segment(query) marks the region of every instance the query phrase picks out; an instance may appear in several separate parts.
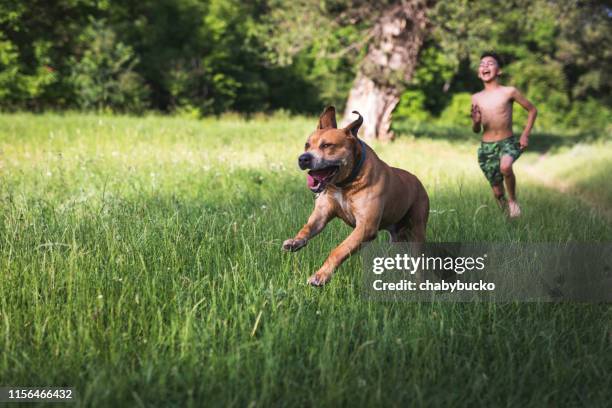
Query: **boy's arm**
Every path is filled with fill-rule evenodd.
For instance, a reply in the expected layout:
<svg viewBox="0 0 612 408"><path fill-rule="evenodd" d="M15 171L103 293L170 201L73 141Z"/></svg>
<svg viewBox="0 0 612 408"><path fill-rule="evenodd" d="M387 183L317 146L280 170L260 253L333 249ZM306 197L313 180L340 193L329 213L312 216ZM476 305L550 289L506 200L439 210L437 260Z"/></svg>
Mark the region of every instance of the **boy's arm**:
<svg viewBox="0 0 612 408"><path fill-rule="evenodd" d="M536 118L537 116L537 110L535 106L515 88L512 88L512 98L528 112L528 119L519 141L521 149L524 150L528 145L528 139Z"/></svg>
<svg viewBox="0 0 612 408"><path fill-rule="evenodd" d="M472 104L471 108L472 128L473 132L478 133L481 131L481 114L480 109L475 100L474 95L471 96Z"/></svg>

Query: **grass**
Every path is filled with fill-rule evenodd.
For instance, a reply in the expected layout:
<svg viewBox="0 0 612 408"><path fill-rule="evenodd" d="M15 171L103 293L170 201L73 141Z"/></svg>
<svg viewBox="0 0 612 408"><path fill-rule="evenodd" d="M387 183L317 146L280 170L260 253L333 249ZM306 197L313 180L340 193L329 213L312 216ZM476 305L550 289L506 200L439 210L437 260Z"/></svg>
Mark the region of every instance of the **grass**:
<svg viewBox="0 0 612 408"><path fill-rule="evenodd" d="M308 217L314 202L294 161L316 120L307 118L242 121L238 119L193 121L157 117L141 118L18 114L0 116L0 235L0 385L75 386L81 406L409 405L494 406L607 406L612 396L612 312L606 304L450 304L365 302L361 297L360 261L356 256L343 265L330 285L319 291L305 285L305 281L349 230L337 220L298 254L280 252L281 241L294 235ZM475 141L454 142L434 136L401 137L391 145L373 145L383 159L418 174L431 195L432 207L428 237L429 241L522 242L612 241L612 226L600 213L574 196L543 187L535 178L519 173L520 194L525 217L509 224L497 210L475 160ZM534 163L561 177L565 173L567 151L538 160L538 153L526 154L516 167ZM611 145L602 144L592 165L604 170L612 156ZM611 186L594 176L591 192L602 200L610 196ZM588 188L597 168L567 182Z"/></svg>
<svg viewBox="0 0 612 408"><path fill-rule="evenodd" d="M567 188L592 199L603 207L612 208L612 190L609 186L610 182L609 178L612 171L612 163L610 153L611 147L609 141L589 144L577 144L568 149L563 149L556 154L553 160L539 160L536 167L539 172L551 175Z"/></svg>

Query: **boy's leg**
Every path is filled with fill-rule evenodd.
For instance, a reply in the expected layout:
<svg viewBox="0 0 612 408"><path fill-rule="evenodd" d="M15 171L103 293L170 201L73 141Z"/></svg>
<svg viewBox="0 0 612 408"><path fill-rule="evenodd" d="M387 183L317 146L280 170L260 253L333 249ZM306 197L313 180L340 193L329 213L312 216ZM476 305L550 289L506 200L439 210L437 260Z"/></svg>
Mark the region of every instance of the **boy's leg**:
<svg viewBox="0 0 612 408"><path fill-rule="evenodd" d="M521 212L520 208L516 199L516 179L513 170L512 165L514 161L513 157L509 155L502 155L500 163L500 170L503 176L508 193L508 205L509 213L510 217L518 217Z"/></svg>
<svg viewBox="0 0 612 408"><path fill-rule="evenodd" d="M500 170L500 147L498 143L482 143L478 151L478 160L480 168L492 187L492 191L497 203L502 210L505 210L507 206L505 196L503 182L503 176Z"/></svg>
<svg viewBox="0 0 612 408"><path fill-rule="evenodd" d="M501 184L492 185L492 189L494 197L495 197L496 201L501 209L504 210L506 209L507 203L505 196L504 188L503 183L499 183Z"/></svg>

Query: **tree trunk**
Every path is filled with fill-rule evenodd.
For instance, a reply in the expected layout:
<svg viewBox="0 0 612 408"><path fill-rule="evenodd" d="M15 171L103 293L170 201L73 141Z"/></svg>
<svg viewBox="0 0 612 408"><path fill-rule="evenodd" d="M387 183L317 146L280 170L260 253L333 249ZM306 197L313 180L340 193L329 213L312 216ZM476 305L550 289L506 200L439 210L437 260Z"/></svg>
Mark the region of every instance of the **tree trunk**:
<svg viewBox="0 0 612 408"><path fill-rule="evenodd" d="M390 130L391 116L407 83L412 77L417 61L418 54L423 42L427 29L426 2L418 0L410 0L388 6L373 28L373 37L369 45L367 54L360 67L347 101L343 122L347 123L353 120L351 112L355 110L360 112L364 118L363 129L364 138L377 138L389 140L394 137Z"/></svg>

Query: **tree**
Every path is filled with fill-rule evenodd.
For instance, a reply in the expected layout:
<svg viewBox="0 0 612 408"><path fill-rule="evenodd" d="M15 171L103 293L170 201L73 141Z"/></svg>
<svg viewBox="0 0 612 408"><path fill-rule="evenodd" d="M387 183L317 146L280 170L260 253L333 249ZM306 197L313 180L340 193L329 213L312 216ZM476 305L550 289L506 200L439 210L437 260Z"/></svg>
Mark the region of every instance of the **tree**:
<svg viewBox="0 0 612 408"><path fill-rule="evenodd" d="M415 70L418 55L426 34L427 20L425 13L425 4L417 1L409 2L403 1L397 4L390 4L382 12L373 27L367 54L361 65L353 86L350 92L345 111L345 121L353 110L360 110L365 120L364 133L366 138L373 138L390 139L393 135L390 129L392 112L396 107L406 83L410 81Z"/></svg>
<svg viewBox="0 0 612 408"><path fill-rule="evenodd" d="M602 128L611 100L612 79L609 68L612 63L612 51L608 45L612 40L612 9L598 0L569 0L561 1L539 0L516 0L512 2L498 2L493 8L490 2L478 0L458 0L451 2L439 2L429 15L433 28L430 42L441 48L446 56L455 66L455 73L448 86L448 103L453 94L476 91L482 85L474 74L480 54L486 50L494 50L501 55L505 63L503 81L518 87L537 105L542 113L536 125L548 128L559 127L591 127L595 123ZM523 111L518 110L519 122ZM602 106L595 109L591 108L598 105L595 100Z"/></svg>
<svg viewBox="0 0 612 408"><path fill-rule="evenodd" d="M28 101L34 100L42 95L48 86L56 81L56 76L53 69L47 65L43 65L48 61L46 54L47 49L46 44L42 43L37 44L36 51L36 56L41 66L30 72L29 68L19 61L19 53L17 47L11 42L3 37L0 31L0 106L11 109L19 108L27 105Z"/></svg>
<svg viewBox="0 0 612 408"><path fill-rule="evenodd" d="M364 135L368 138L390 139L393 135L390 130L391 116L406 85L411 79L415 69L419 52L428 30L427 9L431 4L423 0L397 1L342 1L323 3L316 1L303 0L296 3L279 1L274 3L268 19L269 32L264 36L264 40L275 54L278 62L291 62L291 57L312 44L323 43L336 32L347 26L357 27L359 34L356 39L340 49L321 49L320 58L337 58L349 53L363 58L356 59L357 72L345 106L345 121L349 120L351 110L358 110L364 117ZM300 20L300 30L288 29L286 25Z"/></svg>
<svg viewBox="0 0 612 408"><path fill-rule="evenodd" d="M74 95L68 81L70 70L70 58L83 28L87 26L90 16L94 16L98 11L95 0L14 0L0 2L0 57L3 61L0 65L2 87L4 95L0 100L0 108L41 110L52 106L55 109L73 107Z"/></svg>
<svg viewBox="0 0 612 408"><path fill-rule="evenodd" d="M0 0L0 109L55 110L104 106L113 110L137 113L146 108L165 112L182 111L200 115L219 114L226 111L245 113L287 110L293 113L316 113L327 103L349 112L356 109L366 117L364 132L367 137L390 138L391 113L395 122L441 120L454 125L467 118L460 101L483 86L475 74L480 53L493 48L506 62L502 80L518 87L543 111L536 126L551 127L609 128L612 96L612 7L602 0L516 0L492 3L485 0L255 0L134 0L112 1L84 0Z"/></svg>
<svg viewBox="0 0 612 408"><path fill-rule="evenodd" d="M114 32L106 26L105 22L97 20L83 32L81 40L84 50L78 59L74 58L72 62L72 80L77 93L79 106L84 109L98 109L111 108L119 111L140 112L145 109L148 91L141 77L133 70L138 61L133 52L132 48L118 41Z"/></svg>

